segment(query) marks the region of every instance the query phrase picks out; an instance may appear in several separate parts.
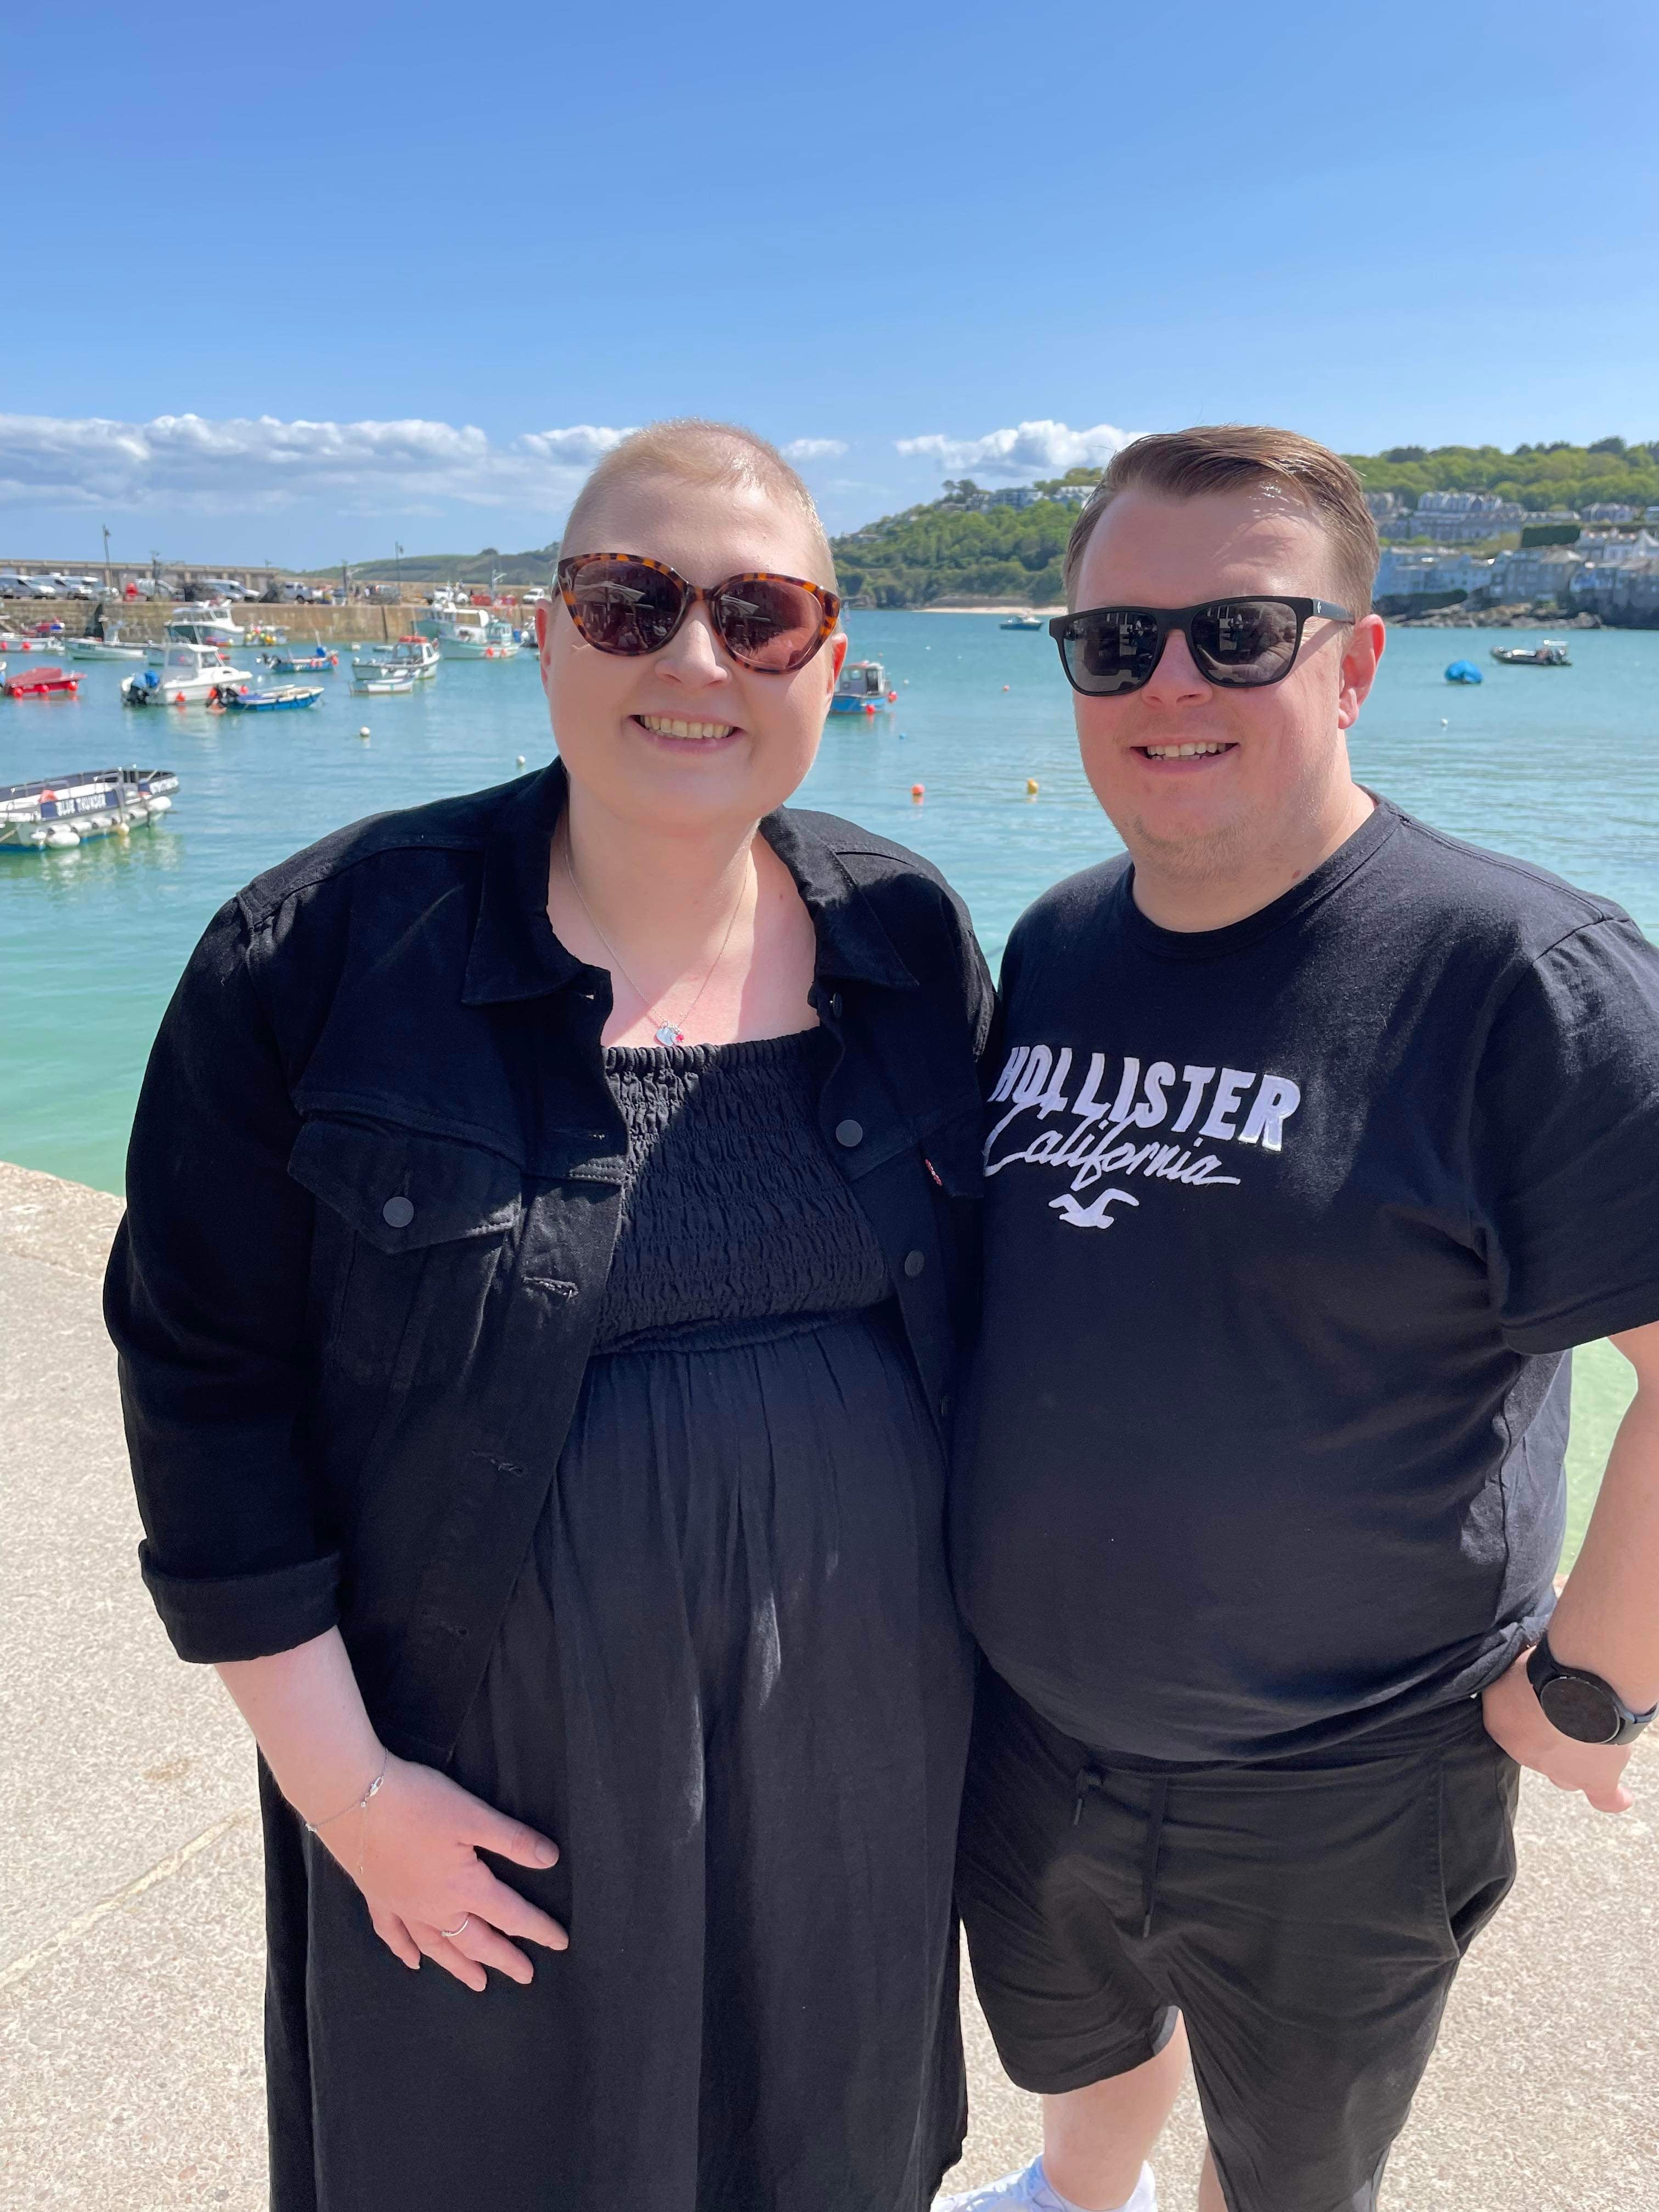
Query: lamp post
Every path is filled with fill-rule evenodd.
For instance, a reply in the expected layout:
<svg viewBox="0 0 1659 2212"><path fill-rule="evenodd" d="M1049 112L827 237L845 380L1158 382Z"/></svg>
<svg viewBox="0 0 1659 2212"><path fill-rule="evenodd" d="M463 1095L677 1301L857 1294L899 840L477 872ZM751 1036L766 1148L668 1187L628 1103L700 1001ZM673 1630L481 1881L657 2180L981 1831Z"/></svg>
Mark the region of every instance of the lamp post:
<svg viewBox="0 0 1659 2212"><path fill-rule="evenodd" d="M394 554L398 602L402 601L401 560L404 550L401 544L394 542Z"/></svg>
<svg viewBox="0 0 1659 2212"><path fill-rule="evenodd" d="M105 586L106 593L111 588L109 551L110 532L106 525L102 529L104 552Z"/></svg>

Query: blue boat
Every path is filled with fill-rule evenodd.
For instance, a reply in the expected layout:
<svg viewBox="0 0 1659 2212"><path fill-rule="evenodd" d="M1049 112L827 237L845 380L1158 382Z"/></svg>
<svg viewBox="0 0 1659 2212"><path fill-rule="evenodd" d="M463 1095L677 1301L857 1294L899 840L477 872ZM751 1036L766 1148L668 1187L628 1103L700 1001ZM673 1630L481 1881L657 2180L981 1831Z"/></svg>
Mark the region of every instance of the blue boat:
<svg viewBox="0 0 1659 2212"><path fill-rule="evenodd" d="M830 713L836 714L888 713L896 699L896 693L889 690L883 665L872 659L846 663L832 695Z"/></svg>
<svg viewBox="0 0 1659 2212"><path fill-rule="evenodd" d="M240 712L289 711L315 708L324 697L321 687L288 685L261 690L223 684L214 692L210 704Z"/></svg>
<svg viewBox="0 0 1659 2212"><path fill-rule="evenodd" d="M1460 659L1449 665L1444 672L1445 680L1451 683L1465 684L1480 684L1483 680L1482 672L1476 665L1466 659Z"/></svg>
<svg viewBox="0 0 1659 2212"><path fill-rule="evenodd" d="M275 672L283 674L325 673L338 668L338 655L331 650L324 648L319 644L314 652L276 653L268 656L268 664Z"/></svg>

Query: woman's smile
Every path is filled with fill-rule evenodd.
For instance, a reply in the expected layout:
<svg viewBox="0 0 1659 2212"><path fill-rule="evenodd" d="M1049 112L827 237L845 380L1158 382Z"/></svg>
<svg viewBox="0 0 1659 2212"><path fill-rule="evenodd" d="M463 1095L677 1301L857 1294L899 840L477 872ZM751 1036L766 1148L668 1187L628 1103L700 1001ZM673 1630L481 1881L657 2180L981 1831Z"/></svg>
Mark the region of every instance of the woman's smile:
<svg viewBox="0 0 1659 2212"><path fill-rule="evenodd" d="M689 741L700 744L715 744L741 733L739 726L723 721L712 721L637 713L629 718L653 737L683 743Z"/></svg>

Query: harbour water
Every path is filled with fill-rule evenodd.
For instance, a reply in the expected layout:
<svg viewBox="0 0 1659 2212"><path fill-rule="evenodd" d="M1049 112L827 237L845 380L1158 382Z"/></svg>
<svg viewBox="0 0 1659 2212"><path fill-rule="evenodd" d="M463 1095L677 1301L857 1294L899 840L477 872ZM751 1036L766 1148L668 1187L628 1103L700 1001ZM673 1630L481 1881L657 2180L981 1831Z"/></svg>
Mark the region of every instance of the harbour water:
<svg viewBox="0 0 1659 2212"><path fill-rule="evenodd" d="M137 714L118 705L119 664L85 664L77 699L0 702L0 783L128 761L175 769L182 787L166 821L65 852L0 854L0 1157L118 1191L126 1131L148 1046L182 963L216 906L261 869L336 826L373 812L502 781L547 757L551 743L533 656L501 663L446 662L436 679L405 697L352 697L345 653L318 710L284 715L213 714L196 707ZM1477 634L1397 630L1354 739L1355 764L1364 781L1449 832L1522 856L1619 900L1659 936L1659 632L1574 633L1571 670L1507 669L1487 661ZM1078 767L1068 695L1047 635L1002 631L993 617L854 612L848 620L854 653L882 659L900 698L891 714L833 718L800 802L848 816L918 848L943 867L967 899L994 965L1012 921L1043 885L1118 848ZM1480 688L1448 685L1441 672L1462 653L1486 663Z"/></svg>
<svg viewBox="0 0 1659 2212"><path fill-rule="evenodd" d="M166 821L63 852L0 852L0 1157L117 1192L132 1105L154 1030L191 946L218 903L258 872L336 826L368 814L505 780L547 757L551 743L534 659L445 664L436 679L404 697L352 697L346 653L316 711L276 715L212 714L194 708L137 714L118 704L119 664L86 664L78 698L0 702L0 784L122 762L173 769L182 786ZM1618 900L1659 937L1659 632L1572 633L1570 670L1501 668L1486 657L1492 633L1396 630L1352 744L1365 782L1449 832L1528 859ZM890 714L834 718L800 802L847 816L920 849L944 869L966 897L993 964L1017 914L1047 884L1118 849L1077 764L1070 701L1046 634L1004 632L992 616L853 612L848 622L854 654L882 659L900 698ZM1578 1360L1574 1425L1574 1528L1581 1522L1628 1386L1625 1364L1602 1346ZM1443 667L1465 654L1486 670L1480 688L1447 684Z"/></svg>

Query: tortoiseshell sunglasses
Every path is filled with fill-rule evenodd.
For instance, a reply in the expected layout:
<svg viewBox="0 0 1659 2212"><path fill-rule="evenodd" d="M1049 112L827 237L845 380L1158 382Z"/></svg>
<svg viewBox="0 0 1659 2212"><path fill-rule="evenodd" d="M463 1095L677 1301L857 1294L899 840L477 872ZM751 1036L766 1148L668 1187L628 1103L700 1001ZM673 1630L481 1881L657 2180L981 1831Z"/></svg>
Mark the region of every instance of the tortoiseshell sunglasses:
<svg viewBox="0 0 1659 2212"><path fill-rule="evenodd" d="M605 552L563 558L556 571L560 594L582 639L602 652L638 657L659 652L672 640L696 602L705 604L712 627L733 660L763 673L790 673L806 665L834 630L842 605L838 595L805 580L759 571L735 575L706 589L693 586L666 564L629 553Z"/></svg>

